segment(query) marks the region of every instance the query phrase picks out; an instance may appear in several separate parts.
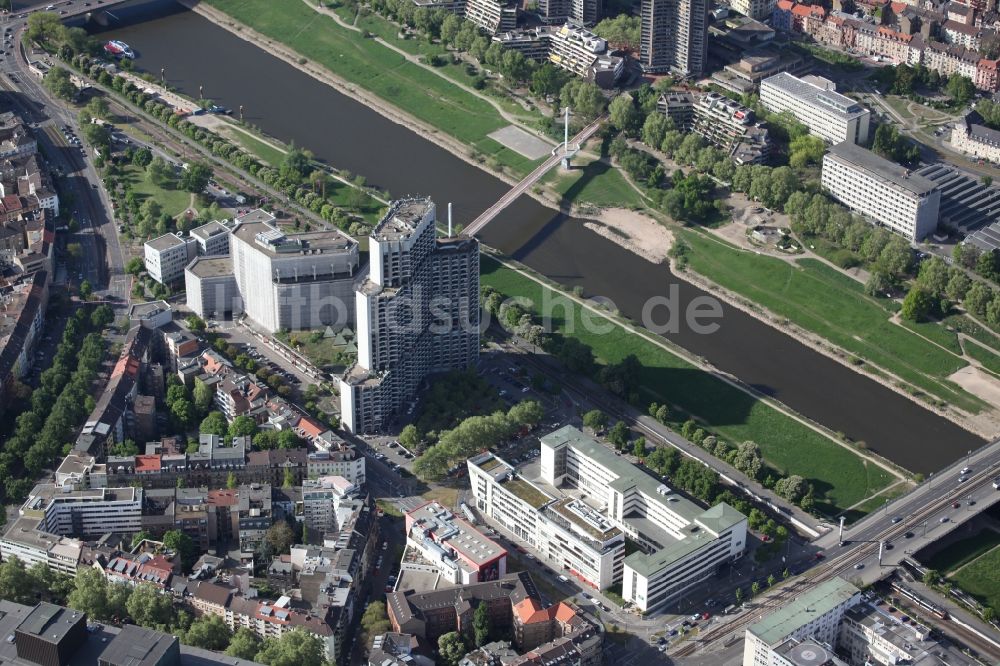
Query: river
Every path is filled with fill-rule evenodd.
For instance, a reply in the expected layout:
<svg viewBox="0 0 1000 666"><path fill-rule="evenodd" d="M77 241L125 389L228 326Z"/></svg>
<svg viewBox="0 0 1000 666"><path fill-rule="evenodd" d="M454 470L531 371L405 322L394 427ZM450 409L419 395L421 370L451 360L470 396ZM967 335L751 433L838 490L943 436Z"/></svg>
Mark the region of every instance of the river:
<svg viewBox="0 0 1000 666"><path fill-rule="evenodd" d="M456 223L468 223L497 200L509 186L432 143L207 21L175 4L157 0L158 16L139 15L137 8L115 8L124 25L106 34L125 41L137 51L139 68L157 73L164 67L168 82L193 98L203 85L205 97L232 109L244 105L246 121L279 138L307 148L332 165L365 176L370 183L387 189L395 196L414 194L431 195L443 211L445 202L453 202ZM933 472L983 444L983 440L896 393L806 347L790 337L725 304L720 329L711 335L699 335L685 328L667 338L830 429L840 431L909 470L925 473ZM581 286L587 293L610 298L623 313L638 321L643 303L677 283L683 304L704 293L674 277L667 267L650 263L524 195L486 228L480 238L561 284Z"/></svg>

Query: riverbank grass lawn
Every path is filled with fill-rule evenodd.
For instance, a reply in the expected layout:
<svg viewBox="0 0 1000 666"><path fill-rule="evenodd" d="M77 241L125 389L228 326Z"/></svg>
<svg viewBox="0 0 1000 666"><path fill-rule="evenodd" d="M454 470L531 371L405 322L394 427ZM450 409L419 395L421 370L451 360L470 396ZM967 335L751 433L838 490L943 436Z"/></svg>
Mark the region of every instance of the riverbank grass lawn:
<svg viewBox="0 0 1000 666"><path fill-rule="evenodd" d="M144 171L135 165L127 164L122 169L122 182L129 184L141 203L151 197L159 203L164 213L176 217L189 208L191 201L191 193L178 189L167 189L149 182Z"/></svg>
<svg viewBox="0 0 1000 666"><path fill-rule="evenodd" d="M644 208L647 203L642 195L626 180L621 171L596 157L581 154L573 159L573 167L568 173L560 167L550 170L542 179L542 183L551 186L554 191L563 196L564 200L582 206L589 204L601 207L631 207Z"/></svg>
<svg viewBox="0 0 1000 666"><path fill-rule="evenodd" d="M600 363L615 363L632 353L641 360L643 367L640 379L643 402L667 403L698 417L730 442L756 441L769 464L782 472L800 474L815 486L818 508L832 516L885 488L894 478L891 474L790 416L709 374L636 332L619 326L604 335L588 331L581 318L581 306L551 289L483 254L481 262L481 284L493 287L508 297L524 297L537 306L547 300L559 303L553 309L552 328L559 333L572 329L572 336L591 348Z"/></svg>
<svg viewBox="0 0 1000 666"><path fill-rule="evenodd" d="M960 588L974 597L982 603L992 608L996 613L1000 613L1000 546L996 546L950 575L950 579L957 584Z"/></svg>
<svg viewBox="0 0 1000 666"><path fill-rule="evenodd" d="M1000 545L1000 533L993 529L986 527L972 536L954 542L943 548L931 557L920 561L930 568L938 571L944 575L950 575L991 550Z"/></svg>
<svg viewBox="0 0 1000 666"><path fill-rule="evenodd" d="M220 129L220 133L235 142L256 158L269 165L276 168L280 166L286 154L284 150L279 149L236 127L229 127L225 126Z"/></svg>
<svg viewBox="0 0 1000 666"><path fill-rule="evenodd" d="M689 268L719 285L822 337L859 358L895 375L915 390L971 413L977 413L988 407L985 402L945 378L968 363L955 352L955 338L945 330L932 332L921 326L911 328L891 322L893 311L878 301L865 295L862 284L815 259L800 259L794 264L778 259L740 250L725 242L695 231L680 230L681 236L691 249L688 255Z"/></svg>
<svg viewBox="0 0 1000 666"><path fill-rule="evenodd" d="M491 104L467 92L360 33L341 27L330 17L321 15L301 0L278 2L271 0L205 0L209 5L276 41L285 44L305 58L321 65L342 78L374 94L386 102L410 114L439 131L456 139L511 170L517 175L525 175L540 162L527 160L487 137L489 133L509 124Z"/></svg>

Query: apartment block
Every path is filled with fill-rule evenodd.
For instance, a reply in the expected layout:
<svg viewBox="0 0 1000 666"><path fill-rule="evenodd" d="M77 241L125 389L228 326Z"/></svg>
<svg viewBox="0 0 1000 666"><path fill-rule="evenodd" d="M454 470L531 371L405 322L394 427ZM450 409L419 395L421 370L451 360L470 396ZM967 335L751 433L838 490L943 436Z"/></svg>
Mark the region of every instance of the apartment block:
<svg viewBox="0 0 1000 666"><path fill-rule="evenodd" d="M153 279L162 284L168 285L178 283L184 276L184 268L196 254L197 246L193 239L184 239L173 233L169 233L144 243L144 260L146 270Z"/></svg>
<svg viewBox="0 0 1000 666"><path fill-rule="evenodd" d="M357 486L363 485L366 480L366 469L364 456L358 454L355 448L345 445L335 450L310 452L307 461L307 476L311 479L328 476L340 476Z"/></svg>
<svg viewBox="0 0 1000 666"><path fill-rule="evenodd" d="M436 501L430 501L406 513L405 518L407 545L419 551L425 560L433 563L444 580L454 585L463 585L501 579L507 574L507 550Z"/></svg>
<svg viewBox="0 0 1000 666"><path fill-rule="evenodd" d="M870 118L870 111L851 99L837 93L833 83L821 77L809 76L798 78L784 71L762 81L760 88L760 101L769 111L778 112L788 111L809 128L810 133L834 145L845 141L855 144L864 144L868 141Z"/></svg>
<svg viewBox="0 0 1000 666"><path fill-rule="evenodd" d="M739 13L757 20L762 20L770 18L776 5L776 0L735 0L732 4L732 8Z"/></svg>
<svg viewBox="0 0 1000 666"><path fill-rule="evenodd" d="M823 158L821 184L832 197L849 208L913 242L918 242L935 231L938 225L941 193L936 183L852 143L846 142L834 146Z"/></svg>
<svg viewBox="0 0 1000 666"><path fill-rule="evenodd" d="M465 7L465 18L474 23L491 35L515 29L517 22L517 10L515 6L509 4L504 0L466 0Z"/></svg>
<svg viewBox="0 0 1000 666"><path fill-rule="evenodd" d="M668 72L684 77L696 77L702 75L707 67L708 19L709 6L707 0L641 0L641 29L639 62L645 72L655 74Z"/></svg>
<svg viewBox="0 0 1000 666"><path fill-rule="evenodd" d="M322 535L338 531L345 519L344 512L348 518L352 512L351 503L357 492L356 486L341 476L325 476L317 479L307 479L302 481L302 514L307 528Z"/></svg>
<svg viewBox="0 0 1000 666"><path fill-rule="evenodd" d="M479 245L474 238L435 238L436 209L431 199L405 199L394 203L372 232L369 241L370 265L368 278L356 291L358 362L346 371L340 381L342 427L354 433L371 432L382 428L388 419L405 405L412 402L419 386L428 374L469 367L479 359Z"/></svg>
<svg viewBox="0 0 1000 666"><path fill-rule="evenodd" d="M737 165L765 163L770 153L771 143L766 126L755 122L755 114L752 110L727 97L715 92L700 95L686 92L668 92L661 94L657 104L658 111L673 121L677 129L686 132L694 131L714 145L724 150Z"/></svg>
<svg viewBox="0 0 1000 666"><path fill-rule="evenodd" d="M514 50L529 58L539 62L547 61L580 77L592 81L600 87L606 89L614 87L624 72L625 58L610 54L607 42L582 26L578 21L568 21L560 27L540 26L514 32L506 32L493 37L493 41L500 44L505 50Z"/></svg>

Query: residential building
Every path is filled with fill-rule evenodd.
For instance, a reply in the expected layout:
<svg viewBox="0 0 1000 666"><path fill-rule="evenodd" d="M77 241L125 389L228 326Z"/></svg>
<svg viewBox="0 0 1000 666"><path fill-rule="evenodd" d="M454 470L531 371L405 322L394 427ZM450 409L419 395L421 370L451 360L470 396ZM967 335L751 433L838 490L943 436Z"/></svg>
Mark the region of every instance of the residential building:
<svg viewBox="0 0 1000 666"><path fill-rule="evenodd" d="M497 34L515 29L517 22L517 11L516 6L510 5L504 0L465 0L465 18L474 23L491 35Z"/></svg>
<svg viewBox="0 0 1000 666"><path fill-rule="evenodd" d="M169 233L144 243L144 255L145 267L150 276L159 283L167 285L178 283L184 276L185 267L195 255L197 246L193 239L184 239L173 233Z"/></svg>
<svg viewBox="0 0 1000 666"><path fill-rule="evenodd" d="M734 0L731 6L736 11L746 16L759 20L764 20L770 18L776 5L776 0Z"/></svg>
<svg viewBox="0 0 1000 666"><path fill-rule="evenodd" d="M564 640L576 644L580 651L578 664L601 664L602 629L596 621L568 603L561 602L545 608L529 572L520 572L492 582L467 585L423 593L397 591L387 595L387 609L394 632L412 635L434 644L439 636L456 630L471 637L475 610L481 604L486 604L492 627L501 631L509 629L515 646L524 653L542 650L554 641Z"/></svg>
<svg viewBox="0 0 1000 666"><path fill-rule="evenodd" d="M840 623L846 612L861 601L861 593L856 587L839 578L834 578L816 586L780 607L760 621L747 628L744 649L743 666L777 666L789 663L781 653L793 647L799 642L808 640L821 644L832 654L840 629Z"/></svg>
<svg viewBox="0 0 1000 666"><path fill-rule="evenodd" d="M436 501L430 501L406 513L405 518L407 545L419 551L424 559L434 564L442 578L452 584L463 585L500 579L506 575L507 551L468 522L457 516Z"/></svg>
<svg viewBox="0 0 1000 666"><path fill-rule="evenodd" d="M245 314L264 330L272 333L278 330L297 330L329 326L341 327L354 321L354 300L352 295L359 258L357 241L337 230L324 230L287 234L273 225L274 217L259 209L237 218L230 240L233 271ZM216 310L220 301L215 298Z"/></svg>
<svg viewBox="0 0 1000 666"><path fill-rule="evenodd" d="M707 67L708 21L709 6L707 0L641 0L641 29L639 62L646 73L665 73L670 72L683 77L700 77Z"/></svg>
<svg viewBox="0 0 1000 666"><path fill-rule="evenodd" d="M429 374L468 367L477 361L479 350L479 245L475 238L435 238L436 209L431 199L405 199L394 203L372 232L369 241L370 265L368 278L356 291L358 363L347 370L340 381L342 427L353 433L370 432L382 428L388 419L406 404L411 403L419 386Z"/></svg>
<svg viewBox="0 0 1000 666"><path fill-rule="evenodd" d="M671 119L679 130L686 132L695 131L712 144L723 149L738 164L758 164L766 162L770 152L771 143L765 126L755 122L755 115L752 110L718 93L699 94L682 92L661 93L657 106L658 111Z"/></svg>
<svg viewBox="0 0 1000 666"><path fill-rule="evenodd" d="M1000 132L986 125L982 116L973 109L962 118L951 132L950 142L956 149L967 155L995 163L1000 163Z"/></svg>
<svg viewBox="0 0 1000 666"><path fill-rule="evenodd" d="M317 479L306 479L302 481L302 515L308 529L322 535L339 531L343 518L338 519L338 514L343 513L345 503L348 505L346 509L348 517L351 512L350 505L357 491L356 486L341 476L325 476Z"/></svg>
<svg viewBox="0 0 1000 666"><path fill-rule="evenodd" d="M368 657L368 666L433 666L434 660L418 653L419 644L415 636L408 634L401 634L393 632L389 632L375 636L372 640L372 645Z"/></svg>
<svg viewBox="0 0 1000 666"><path fill-rule="evenodd" d="M143 489L131 487L121 488L100 488L76 490L51 484L38 484L18 511L20 516L38 519L40 529L46 532L63 536L99 536L108 532L133 533L141 531Z"/></svg>
<svg viewBox="0 0 1000 666"><path fill-rule="evenodd" d="M611 54L606 42L575 22L568 22L559 27L539 26L514 32L506 32L493 37L493 41L498 43L505 49L518 51L527 58L540 62L547 61L576 75L592 81L601 88L613 88L625 70L625 58Z"/></svg>
<svg viewBox="0 0 1000 666"><path fill-rule="evenodd" d="M195 228L190 231L190 236L195 240L198 256L215 255L230 255L230 231L226 225L218 221L212 221L204 225Z"/></svg>
<svg viewBox="0 0 1000 666"><path fill-rule="evenodd" d="M603 16L603 0L540 0L538 8L538 14L546 24L558 24L570 21L587 26L595 25Z"/></svg>
<svg viewBox="0 0 1000 666"><path fill-rule="evenodd" d="M809 128L810 133L834 144L846 141L856 145L868 142L870 111L851 99L837 93L833 83L820 77L810 76L799 78L785 72L768 78L761 82L760 99L765 108L773 112L789 111L801 122Z"/></svg>
<svg viewBox="0 0 1000 666"><path fill-rule="evenodd" d="M13 521L0 539L0 556L5 560L16 556L27 568L37 563L46 564L53 570L65 575L75 576L84 546L81 541L44 531L41 527L42 519L22 516Z"/></svg>
<svg viewBox="0 0 1000 666"><path fill-rule="evenodd" d="M363 485L366 480L366 474L365 457L361 455L351 446L344 444L341 448L325 451L309 452L307 462L307 476L311 479L328 476L340 476L357 486Z"/></svg>
<svg viewBox="0 0 1000 666"><path fill-rule="evenodd" d="M849 208L913 242L918 242L937 229L941 192L934 182L847 141L833 146L823 159L821 183L832 197Z"/></svg>
<svg viewBox="0 0 1000 666"><path fill-rule="evenodd" d="M37 143L29 129L25 124L21 116L13 112L0 113L0 159L4 159L33 154L37 153Z"/></svg>

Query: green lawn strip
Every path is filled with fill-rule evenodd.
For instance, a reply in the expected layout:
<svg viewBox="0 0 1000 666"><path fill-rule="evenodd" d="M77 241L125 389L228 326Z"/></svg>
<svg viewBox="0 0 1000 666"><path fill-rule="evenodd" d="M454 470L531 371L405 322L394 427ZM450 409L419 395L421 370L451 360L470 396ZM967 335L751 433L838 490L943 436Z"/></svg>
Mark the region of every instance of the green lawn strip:
<svg viewBox="0 0 1000 666"><path fill-rule="evenodd" d="M459 88L371 39L364 38L362 34L342 27L329 17L320 15L303 2L273 2L269 0L207 0L209 4L270 38L286 44L305 57L311 59L347 80L369 91L433 127L487 154L496 154L499 160L507 158L509 154L495 150L495 143L487 138L488 134L508 124L490 104ZM528 173L518 162L503 162L519 173Z"/></svg>
<svg viewBox="0 0 1000 666"><path fill-rule="evenodd" d="M945 318L942 322L946 325L973 338L984 346L1000 353L1000 337L985 328L969 316L964 314L953 314Z"/></svg>
<svg viewBox="0 0 1000 666"><path fill-rule="evenodd" d="M948 329L948 327L942 323L934 321L914 322L900 318L901 325L913 331L919 335L947 349L955 354L960 356L963 352L961 344L958 338L957 332Z"/></svg>
<svg viewBox="0 0 1000 666"><path fill-rule="evenodd" d="M864 295L863 285L817 260L805 259L798 261L796 266L782 260L739 250L728 244L694 231L682 230L681 235L691 248L688 259L690 268L728 290L735 292L852 353L885 369L936 397L976 413L985 406L982 401L943 379L966 364L962 358L939 348L889 321L890 311Z"/></svg>
<svg viewBox="0 0 1000 666"><path fill-rule="evenodd" d="M953 542L922 562L928 567L936 570L945 574L950 574L984 554L1000 544L1000 533L990 528L983 528L982 530L970 537Z"/></svg>
<svg viewBox="0 0 1000 666"><path fill-rule="evenodd" d="M285 156L284 152L248 133L235 128L223 128L222 131L228 136L253 155L271 166L276 167L281 164Z"/></svg>
<svg viewBox="0 0 1000 666"><path fill-rule="evenodd" d="M1000 611L1000 546L984 554L974 561L968 564L952 575L951 579L962 589L996 611Z"/></svg>
<svg viewBox="0 0 1000 666"><path fill-rule="evenodd" d="M616 362L632 353L644 364L641 379L644 400L669 403L704 420L723 436L734 442L752 440L758 443L767 462L782 472L799 474L810 480L829 511L838 511L859 501L885 487L893 477L881 468L868 464L856 454L782 412L705 372L635 332L616 326L604 334L586 330L581 318L581 307L573 301L484 255L481 264L481 283L495 288L509 297L522 296L537 305L548 299L558 304L552 309L552 327L559 332L572 331L572 335L591 348L602 363Z"/></svg>
<svg viewBox="0 0 1000 666"><path fill-rule="evenodd" d="M565 173L560 169L553 169L550 173L556 174L548 182L553 183L553 189L558 193L577 203L590 203L600 206L610 206L627 207L631 206L644 207L646 203L641 194L629 184L619 170L594 158L588 162L586 157L574 159L574 169L569 173Z"/></svg>
<svg viewBox="0 0 1000 666"><path fill-rule="evenodd" d="M995 374L1000 373L1000 356L971 339L966 339L964 346L966 353L980 363L987 370Z"/></svg>
<svg viewBox="0 0 1000 666"><path fill-rule="evenodd" d="M129 164L123 168L123 182L128 182L141 202L150 197L154 199L161 205L163 212L175 217L188 208L191 201L190 193L182 190L162 188L149 182L144 171L133 165Z"/></svg>

